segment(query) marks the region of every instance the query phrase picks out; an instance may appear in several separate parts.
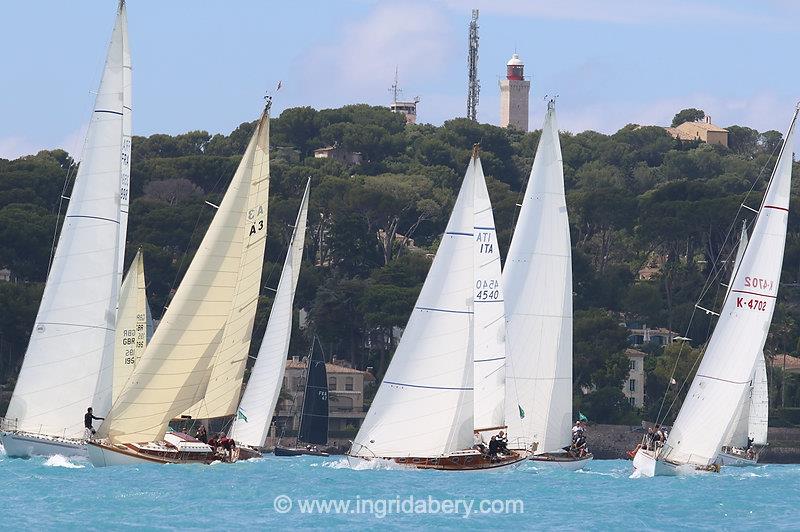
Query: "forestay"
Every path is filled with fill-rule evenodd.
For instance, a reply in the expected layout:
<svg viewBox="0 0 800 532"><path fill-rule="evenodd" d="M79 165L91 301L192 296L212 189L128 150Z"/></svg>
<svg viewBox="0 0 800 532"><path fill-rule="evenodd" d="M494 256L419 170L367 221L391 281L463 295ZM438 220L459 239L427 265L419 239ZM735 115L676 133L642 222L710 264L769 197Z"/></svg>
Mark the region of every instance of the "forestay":
<svg viewBox="0 0 800 532"><path fill-rule="evenodd" d="M100 437L109 436L114 442L127 443L158 440L163 437L169 421L202 398L209 383L209 365L221 344L225 325L233 309L237 311L245 306L234 307L236 288L242 274L244 250L248 243L255 245L265 232L265 212L252 211L252 194L258 195L268 180L267 123L269 119L267 109L260 119L238 168L198 250L147 349L99 432Z"/></svg>
<svg viewBox="0 0 800 532"><path fill-rule="evenodd" d="M550 101L529 180L503 272L507 322L506 341L507 346L506 415L510 448L528 449L535 444L537 453L557 451L570 444L572 399L572 286L571 251L568 217L565 198L562 159L554 103Z"/></svg>
<svg viewBox="0 0 800 532"><path fill-rule="evenodd" d="M480 160L475 158L474 199L474 228L474 320L473 324L474 346L474 426L475 430L500 428L505 425L505 367L506 359L505 336L505 313L503 293L501 285L501 261L492 209Z"/></svg>
<svg viewBox="0 0 800 532"><path fill-rule="evenodd" d="M142 251L138 250L121 287L117 314L114 359L112 400L116 400L145 350L148 340L148 317L145 274Z"/></svg>
<svg viewBox="0 0 800 532"><path fill-rule="evenodd" d="M796 111L758 214L751 236L722 308L719 319L665 447L664 458L680 463L690 463L704 466L713 462L734 417L744 391L750 384L757 358L761 356L775 306L780 278L788 217L795 124L797 116Z"/></svg>
<svg viewBox="0 0 800 532"><path fill-rule="evenodd" d="M478 162L474 157L470 162L452 213L434 259L406 328L369 411L352 445L351 455L365 457L437 457L470 447L472 443L473 419L473 371L471 322L472 316L474 244L473 199Z"/></svg>
<svg viewBox="0 0 800 532"><path fill-rule="evenodd" d="M119 273L120 238L124 238L124 220L120 223L120 176L123 170L124 66L128 64L126 19L124 5L120 5L92 115L88 128L80 164L38 312L24 360L6 416L16 420L20 430L78 438L83 436L83 415L89 405L101 416L110 409L116 308L120 279Z"/></svg>
<svg viewBox="0 0 800 532"><path fill-rule="evenodd" d="M293 302L300 271L306 228L310 186L310 179L306 185L275 296L264 336L254 365L230 431L230 437L243 444L258 447L264 444L278 399L285 372L285 368L292 328Z"/></svg>

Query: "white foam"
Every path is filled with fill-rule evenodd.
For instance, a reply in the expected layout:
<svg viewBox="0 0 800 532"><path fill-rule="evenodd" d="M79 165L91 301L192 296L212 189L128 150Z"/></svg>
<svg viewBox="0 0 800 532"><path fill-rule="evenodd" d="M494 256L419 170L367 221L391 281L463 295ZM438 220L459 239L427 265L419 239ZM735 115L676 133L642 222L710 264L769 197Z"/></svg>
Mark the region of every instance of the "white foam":
<svg viewBox="0 0 800 532"><path fill-rule="evenodd" d="M84 468L84 465L72 463L69 458L62 455L57 454L50 457L45 461L43 465L49 467L59 467L75 469L76 468Z"/></svg>
<svg viewBox="0 0 800 532"><path fill-rule="evenodd" d="M406 470L413 469L390 460L384 459L364 459L349 456L332 461L327 461L320 464L323 467L328 467L334 469L369 470Z"/></svg>

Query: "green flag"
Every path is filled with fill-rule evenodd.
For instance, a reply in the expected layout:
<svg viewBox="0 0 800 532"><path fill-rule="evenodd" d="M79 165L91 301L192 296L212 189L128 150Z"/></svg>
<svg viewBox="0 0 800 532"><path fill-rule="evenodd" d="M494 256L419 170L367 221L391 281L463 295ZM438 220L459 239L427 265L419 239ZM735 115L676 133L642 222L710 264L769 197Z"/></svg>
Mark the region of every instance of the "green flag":
<svg viewBox="0 0 800 532"><path fill-rule="evenodd" d="M519 413L521 419L524 419L525 415L525 413L523 409L520 405L518 405Z"/></svg>
<svg viewBox="0 0 800 532"><path fill-rule="evenodd" d="M243 413L241 409L237 409L237 419L242 419L246 422L248 422L248 420L244 413Z"/></svg>
<svg viewBox="0 0 800 532"><path fill-rule="evenodd" d="M580 412L578 417L579 421L586 422L588 422L588 418Z"/></svg>

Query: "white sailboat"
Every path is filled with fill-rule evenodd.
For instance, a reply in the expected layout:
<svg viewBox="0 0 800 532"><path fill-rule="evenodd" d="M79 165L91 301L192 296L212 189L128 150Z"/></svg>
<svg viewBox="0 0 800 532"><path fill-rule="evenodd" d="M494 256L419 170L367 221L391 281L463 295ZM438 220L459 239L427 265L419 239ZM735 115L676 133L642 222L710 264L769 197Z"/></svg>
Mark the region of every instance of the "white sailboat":
<svg viewBox="0 0 800 532"><path fill-rule="evenodd" d="M688 469L719 470L718 454L747 394L758 359L763 359L763 349L773 314L779 286L788 218L795 127L798 113L796 109L752 230L752 234L733 277L717 323L692 383L665 445L656 451L639 449L634 458L634 466L640 475L649 476L679 474L683 465Z"/></svg>
<svg viewBox="0 0 800 532"><path fill-rule="evenodd" d="M506 417L509 435L509 448L530 450L538 464L553 464L563 468L578 469L586 465L592 456L575 457L563 450L571 444L572 386L572 274L569 224L565 197L562 159L554 103L550 100L531 173L503 272L506 308L508 361L506 365Z"/></svg>
<svg viewBox="0 0 800 532"><path fill-rule="evenodd" d="M33 330L0 435L8 456L25 457L33 455L81 455L85 453L83 416L89 406L102 416L111 406L113 356L117 300L121 279L122 259L127 221L127 183L129 179L131 118L130 91L131 71L125 4L121 1L85 141L82 157Z"/></svg>
<svg viewBox="0 0 800 532"><path fill-rule="evenodd" d="M526 458L526 452L515 452L500 458L493 458L473 447L475 435L506 428L502 418L504 346L502 293L500 286L500 261L492 213L482 169L476 146L448 224L404 333L368 413L353 443L349 456L362 459L387 459L415 468L454 470L488 469L515 464Z"/></svg>
<svg viewBox="0 0 800 532"><path fill-rule="evenodd" d="M266 440L277 403L285 372L285 368L292 328L292 308L301 265L307 221L310 186L310 179L307 183L293 231L264 336L235 418L228 435L238 443L256 449L262 448Z"/></svg>
<svg viewBox="0 0 800 532"><path fill-rule="evenodd" d="M266 233L267 201L269 182L269 102L260 118L237 170L193 260L149 344L98 432L98 439L87 443L88 456L94 466L102 466L150 462L161 463L210 462L220 458L212 447L182 433L167 433L170 420L195 405L206 396L214 376L213 363L223 357L234 367L239 361L231 352L246 354L249 344L260 282Z"/></svg>

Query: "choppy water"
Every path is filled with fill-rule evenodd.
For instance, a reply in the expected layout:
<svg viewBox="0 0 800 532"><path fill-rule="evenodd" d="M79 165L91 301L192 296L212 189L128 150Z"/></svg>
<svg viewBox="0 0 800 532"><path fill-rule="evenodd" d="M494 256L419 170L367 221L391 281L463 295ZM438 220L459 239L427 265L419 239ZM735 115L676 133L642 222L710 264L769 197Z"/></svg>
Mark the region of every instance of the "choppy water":
<svg viewBox="0 0 800 532"><path fill-rule="evenodd" d="M0 521L5 529L33 528L38 529L177 529L352 528L394 528L417 529L421 527L520 529L665 529L671 527L714 529L796 529L800 527L800 465L766 465L753 468L727 468L720 474L676 478L630 479L631 461L596 461L584 472L538 471L529 465L513 470L478 473L455 473L401 470L386 464L352 467L345 458L268 458L247 462L206 466L148 466L94 469L89 463L58 457L26 460L10 459L0 453ZM300 507L316 499L325 504L330 500L341 500L340 508L303 514Z"/></svg>

